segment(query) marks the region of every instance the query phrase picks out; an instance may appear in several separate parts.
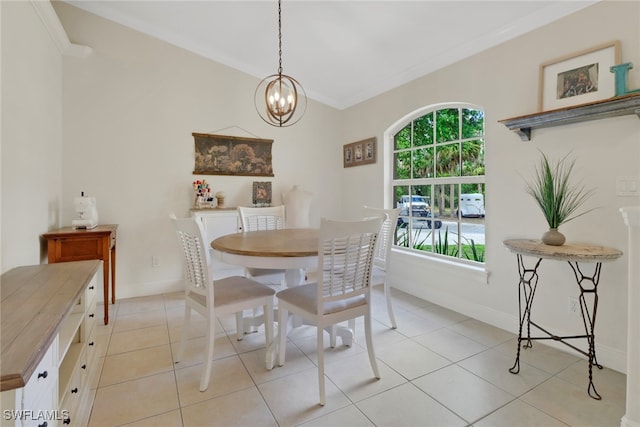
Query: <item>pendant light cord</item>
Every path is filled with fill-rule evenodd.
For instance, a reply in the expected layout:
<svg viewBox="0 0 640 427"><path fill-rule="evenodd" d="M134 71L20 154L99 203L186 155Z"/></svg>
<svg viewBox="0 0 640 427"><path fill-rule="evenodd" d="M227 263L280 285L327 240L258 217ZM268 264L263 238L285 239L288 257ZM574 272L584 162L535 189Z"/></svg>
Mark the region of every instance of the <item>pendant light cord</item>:
<svg viewBox="0 0 640 427"><path fill-rule="evenodd" d="M281 0L278 0L278 29L279 51L278 53L279 57L279 61L278 74L281 75L283 70L282 67L282 41L281 20Z"/></svg>

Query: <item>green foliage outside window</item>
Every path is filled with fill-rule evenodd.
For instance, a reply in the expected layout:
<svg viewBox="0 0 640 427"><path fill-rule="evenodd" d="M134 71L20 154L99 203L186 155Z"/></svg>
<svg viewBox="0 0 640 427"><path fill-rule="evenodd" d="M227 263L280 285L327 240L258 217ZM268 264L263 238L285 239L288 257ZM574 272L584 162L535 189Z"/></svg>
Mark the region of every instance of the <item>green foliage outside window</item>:
<svg viewBox="0 0 640 427"><path fill-rule="evenodd" d="M485 166L484 151L484 112L480 109L456 107L433 110L414 119L394 135L394 159L393 178L394 204L403 208L402 196L421 195L428 201L427 213L409 205L401 214L399 225L407 227L397 237L397 245L418 250L480 262L484 262L484 247L462 233L460 224L471 221L458 215L459 195L474 193L485 194L484 183ZM447 221L447 227L443 230L436 225ZM484 227L484 211L481 220ZM424 224L431 224L426 230Z"/></svg>

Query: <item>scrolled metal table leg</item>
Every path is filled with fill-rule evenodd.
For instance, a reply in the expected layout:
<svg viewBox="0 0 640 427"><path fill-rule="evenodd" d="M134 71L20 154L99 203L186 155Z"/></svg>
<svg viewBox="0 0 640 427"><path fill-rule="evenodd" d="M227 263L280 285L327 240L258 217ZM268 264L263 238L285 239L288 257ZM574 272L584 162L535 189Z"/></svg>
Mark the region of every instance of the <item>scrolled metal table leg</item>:
<svg viewBox="0 0 640 427"><path fill-rule="evenodd" d="M602 398L597 391L593 382L593 365L600 369L604 368L597 361L595 346L595 324L598 305L598 301L597 288L599 281L601 269L601 263L596 263L595 269L592 276L585 276L580 269L578 262L568 262L574 273L580 292L579 300L585 333L588 345L587 357L589 362L588 371L589 382L587 390L589 396L597 400L601 400ZM586 297L588 294L593 296L592 310L590 313Z"/></svg>
<svg viewBox="0 0 640 427"><path fill-rule="evenodd" d="M539 258L533 269L527 269L524 265L522 255L518 254L517 257L519 276L518 294L519 304L519 330L518 334L516 359L513 366L508 370L513 374L519 373L520 367L520 355L523 338L523 328L526 321L527 329L527 333L526 342L523 348L531 348L532 344L530 326L530 316L533 299L537 285L538 279L537 269L543 259Z"/></svg>

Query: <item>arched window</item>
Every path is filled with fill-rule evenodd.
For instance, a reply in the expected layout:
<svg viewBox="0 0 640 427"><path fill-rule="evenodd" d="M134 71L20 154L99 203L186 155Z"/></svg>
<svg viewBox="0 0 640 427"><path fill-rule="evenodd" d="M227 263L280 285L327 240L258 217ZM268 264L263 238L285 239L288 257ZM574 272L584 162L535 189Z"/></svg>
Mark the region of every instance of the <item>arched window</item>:
<svg viewBox="0 0 640 427"><path fill-rule="evenodd" d="M446 103L427 106L409 114L388 129L385 134L391 166L387 170L391 196L393 205L401 208L396 237L396 246L437 256L452 257L462 262L485 262L485 210L484 111L475 105L459 103Z"/></svg>

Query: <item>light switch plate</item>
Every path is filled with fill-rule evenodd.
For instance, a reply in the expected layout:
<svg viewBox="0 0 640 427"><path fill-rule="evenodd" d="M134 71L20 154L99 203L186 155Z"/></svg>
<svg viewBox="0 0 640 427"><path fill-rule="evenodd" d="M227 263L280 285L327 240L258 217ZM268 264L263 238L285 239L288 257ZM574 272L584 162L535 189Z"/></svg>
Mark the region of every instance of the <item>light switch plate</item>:
<svg viewBox="0 0 640 427"><path fill-rule="evenodd" d="M640 179L636 176L618 176L616 179L616 196L640 196Z"/></svg>

